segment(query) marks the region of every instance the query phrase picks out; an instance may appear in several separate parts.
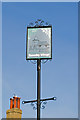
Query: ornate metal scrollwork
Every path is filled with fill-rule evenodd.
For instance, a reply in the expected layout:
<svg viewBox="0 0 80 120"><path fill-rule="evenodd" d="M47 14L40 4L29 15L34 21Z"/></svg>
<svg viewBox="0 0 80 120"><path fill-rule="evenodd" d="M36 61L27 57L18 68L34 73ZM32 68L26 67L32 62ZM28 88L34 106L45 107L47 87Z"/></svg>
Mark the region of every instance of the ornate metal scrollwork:
<svg viewBox="0 0 80 120"><path fill-rule="evenodd" d="M41 109L45 109L45 105L48 103L46 102L41 101L40 103L40 107ZM33 110L37 110L37 103L35 103L31 102L31 106L33 107Z"/></svg>
<svg viewBox="0 0 80 120"><path fill-rule="evenodd" d="M28 24L28 27L33 27L46 26L50 26L50 24L49 23L44 21L45 20L39 19L38 19L34 22L32 22Z"/></svg>
<svg viewBox="0 0 80 120"><path fill-rule="evenodd" d="M33 110L36 110L37 108L37 103L33 103L32 101L31 105L33 108Z"/></svg>
<svg viewBox="0 0 80 120"><path fill-rule="evenodd" d="M43 109L45 109L45 105L48 103L43 101L40 103L40 108Z"/></svg>
<svg viewBox="0 0 80 120"><path fill-rule="evenodd" d="M32 22L31 21L28 25L28 27L33 27L46 26L52 26L48 23L50 22L45 22L45 21L41 19L37 19L36 21ZM29 61L34 64L38 63L37 62L37 60L26 60ZM44 64L48 61L51 61L47 59L48 60L43 60L42 58L41 63Z"/></svg>

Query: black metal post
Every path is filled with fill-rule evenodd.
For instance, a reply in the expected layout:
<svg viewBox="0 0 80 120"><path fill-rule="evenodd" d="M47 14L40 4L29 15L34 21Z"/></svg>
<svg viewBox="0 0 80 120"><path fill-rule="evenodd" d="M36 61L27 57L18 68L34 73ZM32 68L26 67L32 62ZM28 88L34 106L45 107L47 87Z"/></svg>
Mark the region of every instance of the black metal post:
<svg viewBox="0 0 80 120"><path fill-rule="evenodd" d="M39 60L41 59L37 60L37 120L40 120L40 79L41 67L41 60Z"/></svg>

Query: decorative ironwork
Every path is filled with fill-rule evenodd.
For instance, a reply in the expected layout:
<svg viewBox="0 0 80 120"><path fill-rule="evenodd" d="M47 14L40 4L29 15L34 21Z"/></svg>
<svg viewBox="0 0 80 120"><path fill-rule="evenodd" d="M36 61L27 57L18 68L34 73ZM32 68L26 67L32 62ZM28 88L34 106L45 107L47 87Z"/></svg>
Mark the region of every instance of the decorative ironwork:
<svg viewBox="0 0 80 120"><path fill-rule="evenodd" d="M54 100L55 102L56 98L57 97L51 97L53 98L41 99L40 100L40 107L41 109L45 109L45 107L47 103L47 101ZM30 101L22 101L22 104L31 103L31 105L33 108L33 110L36 110L37 108L37 100L34 100Z"/></svg>
<svg viewBox="0 0 80 120"><path fill-rule="evenodd" d="M40 104L40 108L43 109L45 109L45 104L46 106L47 102L43 102L43 100Z"/></svg>
<svg viewBox="0 0 80 120"><path fill-rule="evenodd" d="M44 64L49 60L42 60L41 63Z"/></svg>
<svg viewBox="0 0 80 120"><path fill-rule="evenodd" d="M30 60L31 63L36 64L37 62L37 60Z"/></svg>
<svg viewBox="0 0 80 120"><path fill-rule="evenodd" d="M41 60L41 56L40 58L38 57L39 58L34 60L34 56L32 59L31 57L30 61L34 64L38 63L37 64L37 100L26 101L22 101L22 104L31 103L31 105L35 111L37 108L37 120L40 120L40 108L43 109L46 107L44 106L48 103L46 101L52 100L56 100L56 97L49 98L45 99L40 99L40 79L41 73L40 75L41 71L41 62L43 63L43 64L47 62L48 60L47 61L48 58L46 57L47 59L45 60L41 61ZM50 52L51 50L51 55L50 53L51 57L49 57L51 60L52 58L52 26L47 22L46 22L41 19L37 19L35 22L31 22L28 26L27 28L30 29L32 29L28 27L33 27L37 28L37 27L41 29L43 28L41 27L42 25L44 29L45 27L49 28L50 26L50 33L48 30L47 34L51 33L50 36L51 34L51 40L50 38L51 43L50 44L51 48ZM39 43L38 46L38 50L41 48L41 43ZM30 45L29 48L31 50L34 50L35 44L31 44L33 45L33 49L31 49ZM34 36L33 39L34 37L33 41L36 41L36 36L34 33ZM49 48L49 44L42 44L43 45L46 47L48 46ZM41 35L42 37L42 31L41 34L39 36ZM39 41L38 38L37 41ZM32 52L34 51L30 51ZM26 59L28 60L30 59L28 59Z"/></svg>
<svg viewBox="0 0 80 120"><path fill-rule="evenodd" d="M29 61L34 64L38 63L37 62L37 60L27 60L29 63ZM42 60L41 63L44 64L48 61L48 59L46 60ZM50 61L51 61L51 60L50 59Z"/></svg>
<svg viewBox="0 0 80 120"><path fill-rule="evenodd" d="M41 109L45 109L45 105L48 103L46 102L41 101L40 103L40 107ZM31 106L33 107L33 110L37 110L37 103L31 102Z"/></svg>
<svg viewBox="0 0 80 120"><path fill-rule="evenodd" d="M32 101L31 105L33 108L33 110L36 110L37 108L37 103L33 103Z"/></svg>
<svg viewBox="0 0 80 120"><path fill-rule="evenodd" d="M28 27L34 27L45 26L49 26L52 25L48 23L50 22L45 22L45 21L41 19L38 19L34 22L32 22L28 24Z"/></svg>
<svg viewBox="0 0 80 120"><path fill-rule="evenodd" d="M37 19L36 21L32 22L31 21L28 25L28 27L35 27L46 26L50 26L52 25L48 22L45 22L45 21L41 19ZM41 62L43 64L44 64L48 61L51 61L51 59L45 59L47 60L42 59ZM27 60L29 63L29 61L34 64L38 63L37 62L37 60ZM41 47L40 44L39 47Z"/></svg>

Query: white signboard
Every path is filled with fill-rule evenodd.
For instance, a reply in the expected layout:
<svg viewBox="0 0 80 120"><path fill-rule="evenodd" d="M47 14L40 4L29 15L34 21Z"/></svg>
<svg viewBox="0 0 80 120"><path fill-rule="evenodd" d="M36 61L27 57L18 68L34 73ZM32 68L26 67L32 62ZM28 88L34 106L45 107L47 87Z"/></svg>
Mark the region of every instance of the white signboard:
<svg viewBox="0 0 80 120"><path fill-rule="evenodd" d="M27 58L25 59L51 59L52 57L52 27L50 26L45 26L41 27L27 27L27 50L26 48L27 52L26 50L27 54L26 56Z"/></svg>

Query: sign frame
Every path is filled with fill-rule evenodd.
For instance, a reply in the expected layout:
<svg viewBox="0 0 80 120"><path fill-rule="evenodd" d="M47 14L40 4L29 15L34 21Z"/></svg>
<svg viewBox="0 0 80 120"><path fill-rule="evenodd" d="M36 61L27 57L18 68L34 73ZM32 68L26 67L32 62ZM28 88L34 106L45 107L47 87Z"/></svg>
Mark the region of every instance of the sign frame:
<svg viewBox="0 0 80 120"><path fill-rule="evenodd" d="M27 27L26 42L26 60L40 60L38 59L42 60L47 59L52 59L52 26L51 25L49 26L41 26L35 27L37 26L31 27ZM32 29L36 28L34 29L39 28L51 28L51 57L49 58L36 58L38 57L34 58L28 58L28 29Z"/></svg>

